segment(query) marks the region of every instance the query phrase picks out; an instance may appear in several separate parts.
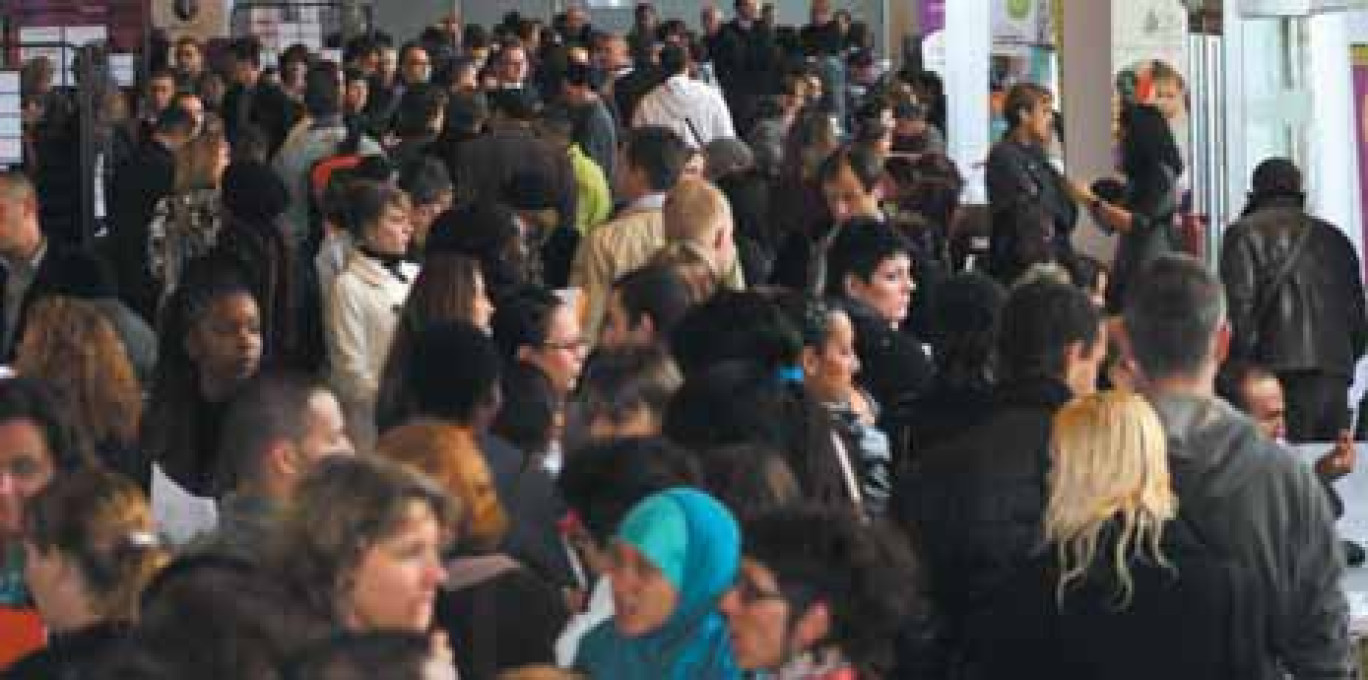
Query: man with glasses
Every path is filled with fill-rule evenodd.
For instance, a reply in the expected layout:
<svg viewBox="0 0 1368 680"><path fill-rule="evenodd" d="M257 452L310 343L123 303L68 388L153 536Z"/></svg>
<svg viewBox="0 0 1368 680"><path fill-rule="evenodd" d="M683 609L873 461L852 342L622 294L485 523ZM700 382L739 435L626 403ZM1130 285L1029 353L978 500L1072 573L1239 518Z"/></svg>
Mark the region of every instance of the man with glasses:
<svg viewBox="0 0 1368 680"><path fill-rule="evenodd" d="M898 536L881 533L850 516L830 509L796 508L773 511L743 523L743 558L735 586L722 599L720 608L727 621L736 662L743 670L761 672L774 677L819 680L851 680L889 675L894 662L893 642L918 607L917 598L907 575L913 573L911 552Z"/></svg>

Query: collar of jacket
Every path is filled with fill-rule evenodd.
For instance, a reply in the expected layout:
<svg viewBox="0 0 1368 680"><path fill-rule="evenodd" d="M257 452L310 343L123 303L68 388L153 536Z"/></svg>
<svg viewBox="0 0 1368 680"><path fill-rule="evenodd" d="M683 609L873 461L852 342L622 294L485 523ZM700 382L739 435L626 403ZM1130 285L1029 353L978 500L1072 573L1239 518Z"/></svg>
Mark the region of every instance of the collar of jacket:
<svg viewBox="0 0 1368 680"><path fill-rule="evenodd" d="M1055 410L1061 407L1073 398L1072 390L1059 379L1052 377L1033 377L1018 379L1002 383L997 388L994 400L997 405L1003 407L1035 407Z"/></svg>

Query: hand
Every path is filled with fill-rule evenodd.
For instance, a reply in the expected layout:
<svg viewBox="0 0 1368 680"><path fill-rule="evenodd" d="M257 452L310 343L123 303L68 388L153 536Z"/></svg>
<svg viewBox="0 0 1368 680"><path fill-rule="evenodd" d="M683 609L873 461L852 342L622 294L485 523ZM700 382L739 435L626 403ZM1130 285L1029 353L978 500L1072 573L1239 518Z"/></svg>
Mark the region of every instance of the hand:
<svg viewBox="0 0 1368 680"><path fill-rule="evenodd" d="M1356 452L1351 432L1346 430L1340 432L1334 447L1316 461L1315 470L1320 476L1333 481L1341 478L1353 471L1356 461Z"/></svg>
<svg viewBox="0 0 1368 680"><path fill-rule="evenodd" d="M1089 186L1070 178L1066 178L1066 183L1069 195L1074 202L1084 206L1090 206L1097 198Z"/></svg>

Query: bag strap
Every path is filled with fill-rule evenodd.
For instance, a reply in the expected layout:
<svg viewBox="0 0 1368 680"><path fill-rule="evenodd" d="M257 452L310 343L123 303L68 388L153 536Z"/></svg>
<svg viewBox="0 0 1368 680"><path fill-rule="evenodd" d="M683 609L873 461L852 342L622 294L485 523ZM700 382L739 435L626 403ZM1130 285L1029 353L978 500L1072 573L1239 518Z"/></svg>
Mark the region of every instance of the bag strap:
<svg viewBox="0 0 1368 680"><path fill-rule="evenodd" d="M1294 270L1309 240L1310 235L1315 225L1307 220L1302 220L1305 228L1297 239L1265 293L1259 301L1252 317L1256 323L1260 322L1272 307L1272 302L1285 284L1289 281Z"/></svg>
<svg viewBox="0 0 1368 680"><path fill-rule="evenodd" d="M448 577L444 585L446 589L453 591L465 589L480 584L504 573L519 568L519 563L504 554L458 559L448 564Z"/></svg>

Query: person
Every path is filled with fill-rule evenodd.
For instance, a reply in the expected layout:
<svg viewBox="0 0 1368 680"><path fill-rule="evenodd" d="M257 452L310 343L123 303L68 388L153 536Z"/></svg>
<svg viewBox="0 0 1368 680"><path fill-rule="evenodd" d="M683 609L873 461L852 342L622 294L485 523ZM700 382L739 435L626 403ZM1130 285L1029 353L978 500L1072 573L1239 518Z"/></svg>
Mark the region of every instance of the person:
<svg viewBox="0 0 1368 680"><path fill-rule="evenodd" d="M812 184L820 189L820 207L827 219L805 215L787 233L776 256L774 283L790 288L821 294L831 283L827 269L827 258L832 242L850 221L857 219L880 222L886 219L880 204L882 198L881 187L884 170L884 158L867 146L856 145L838 148L828 155L813 169Z"/></svg>
<svg viewBox="0 0 1368 680"><path fill-rule="evenodd" d="M672 359L661 346L641 345L601 350L590 356L584 367L582 378L567 408L565 449L574 450L585 442L626 437L647 437L660 435L668 402L683 381Z"/></svg>
<svg viewBox="0 0 1368 680"><path fill-rule="evenodd" d="M968 431L991 409L995 379L994 353L997 329L1008 293L993 278L977 272L965 272L950 277L939 287L931 306L931 325L937 332L931 339L935 376L930 386L910 410L909 434L914 451L925 451Z"/></svg>
<svg viewBox="0 0 1368 680"><path fill-rule="evenodd" d="M424 265L405 301L381 372L376 400L376 424L378 433L403 423L412 413L412 393L408 383L409 357L417 335L431 324L447 321L465 321L486 333L490 332L494 307L490 301L484 279L476 262L462 255L443 253L431 253L424 260Z"/></svg>
<svg viewBox="0 0 1368 680"><path fill-rule="evenodd" d="M735 579L740 556L740 535L735 519L719 502L702 492L686 488L676 488L650 495L626 514L616 532L612 550L613 619L592 630L582 641L573 667L595 677L644 678L739 678L724 623L716 609L719 600Z"/></svg>
<svg viewBox="0 0 1368 680"><path fill-rule="evenodd" d="M843 448L856 454L848 457L858 463L861 469L849 471L861 481L859 493L863 508L872 516L882 515L886 508L892 484L892 464L889 438L876 424L879 418L879 405L871 396L856 384L855 377L861 368L856 351L856 335L850 316L843 310L816 299L792 301L790 312L795 326L801 329L803 344L801 361L804 388L812 399L824 407L830 416L833 429L841 436Z"/></svg>
<svg viewBox="0 0 1368 680"><path fill-rule="evenodd" d="M319 620L349 631L401 630L425 634L432 623L435 596L446 575L441 553L467 511L433 482L407 468L370 456L345 456L326 459L301 481L293 502L273 536L265 563L268 573Z"/></svg>
<svg viewBox="0 0 1368 680"><path fill-rule="evenodd" d="M717 89L691 79L689 74L690 62L687 47L668 43L661 49L660 66L665 79L642 99L637 106L631 122L633 127L653 125L673 129L691 148L702 149L715 139L737 137L728 105Z"/></svg>
<svg viewBox="0 0 1368 680"><path fill-rule="evenodd" d="M463 255L477 261L491 300L496 301L524 285L528 279L531 255L527 252L516 215L507 207L493 201L481 200L453 208L439 216L430 229L426 252L429 256L438 253Z"/></svg>
<svg viewBox="0 0 1368 680"><path fill-rule="evenodd" d="M1107 392L1076 399L1057 413L1052 427L1047 502L1043 520L1045 548L1004 587L984 641L987 677L1021 673L1032 677L1187 678L1258 677L1258 601L1227 556L1206 546L1204 536L1177 518L1181 506L1173 487L1163 425L1144 397L1130 392ZM1165 655L1151 654L1150 649L1166 649Z"/></svg>
<svg viewBox="0 0 1368 680"><path fill-rule="evenodd" d="M175 73L178 87L186 91L198 92L201 78L206 74L206 63L203 51L203 47L195 37L186 34L176 41L173 52L175 64Z"/></svg>
<svg viewBox="0 0 1368 680"><path fill-rule="evenodd" d="M589 157L574 137L575 122L570 118L570 114L552 109L539 122L537 128L539 135L556 148L564 149L571 162L578 193L577 204L578 213L575 218L577 236L592 230L608 219L612 208L612 200L607 177L599 164ZM558 258L567 262L561 267L568 268L572 255L567 254ZM543 248L543 257L551 262L550 248ZM577 245L580 240L576 237L571 245ZM553 233L552 242L558 236Z"/></svg>
<svg viewBox="0 0 1368 680"><path fill-rule="evenodd" d="M1071 399L1094 392L1106 343L1100 314L1083 292L1068 284L1037 282L1012 290L1002 311L996 343L998 380L992 407L978 426L918 456L909 473L900 480L894 492L893 515L917 540L917 554L925 560L933 599L948 631L946 647L957 658L962 672L971 673L991 659L992 650L980 647L979 638L1005 583L1041 543L1041 521L1045 503L1043 480L1046 473L1050 425L1056 411Z"/></svg>
<svg viewBox="0 0 1368 680"><path fill-rule="evenodd" d="M1105 201L1096 201L1089 207L1102 224L1121 234L1117 252L1110 273L1107 301L1109 311L1119 312L1129 287L1136 284L1136 278L1147 263L1162 253L1177 251L1179 243L1173 229L1174 217L1179 208L1179 178L1184 172L1183 161L1169 125L1160 110L1150 105L1132 105L1122 109L1120 117L1121 133L1121 168L1126 177L1125 198L1121 207Z"/></svg>
<svg viewBox="0 0 1368 680"><path fill-rule="evenodd" d="M256 128L266 135L268 156L275 156L296 122L297 110L287 94L269 79L263 77L260 40L252 35L233 40L228 47L231 66L231 84L223 99L222 106L225 134L230 144L236 145L249 129Z"/></svg>
<svg viewBox="0 0 1368 680"><path fill-rule="evenodd" d="M916 337L899 327L906 321L915 285L911 268L910 245L891 226L860 218L846 223L832 243L827 256L826 293L843 305L854 327L856 352L863 367L859 382L885 410L881 423L886 433L898 430L893 425L901 420L900 411L929 388L934 369Z"/></svg>
<svg viewBox="0 0 1368 680"><path fill-rule="evenodd" d="M192 264L182 285L168 302L160 338L160 357L140 435L141 448L163 475L194 496L207 497L216 494L217 450L227 406L249 379L256 375L263 361L260 307L236 270L201 261L203 266ZM180 534L175 539L184 542L193 536Z"/></svg>
<svg viewBox="0 0 1368 680"><path fill-rule="evenodd" d="M361 180L352 185L350 230L354 243L344 269L332 283L325 314L326 334L331 384L346 408L350 436L363 450L374 441L375 405L383 370L401 313L418 268L404 260L412 234L407 198L396 186Z"/></svg>
<svg viewBox="0 0 1368 680"><path fill-rule="evenodd" d="M0 303L0 358L11 362L23 337L31 308L40 298L83 288L93 278L98 279L102 269L101 264L85 251L47 238L40 225L38 194L32 182L20 171L0 172L0 266L4 272L3 298Z"/></svg>
<svg viewBox="0 0 1368 680"><path fill-rule="evenodd" d="M18 374L41 380L50 386L62 401L80 437L106 468L123 474L144 489L150 488L151 473L149 462L137 448L138 430L143 410L141 386L112 322L92 302L60 296L41 299L32 309L32 318L17 350L14 367Z"/></svg>
<svg viewBox="0 0 1368 680"><path fill-rule="evenodd" d="M527 364L537 369L548 378L558 401L562 403L574 387L585 359L587 343L583 336L573 308L549 290L530 287L502 301L492 319L493 336L506 362Z"/></svg>
<svg viewBox="0 0 1368 680"><path fill-rule="evenodd" d="M273 167L289 189L290 201L285 218L291 245L299 249L313 234L309 211L311 179L315 164L354 144L355 153L360 157L383 155L383 149L376 141L344 126L342 116L342 75L335 63L325 62L314 65L308 72L305 96L305 105L310 121L308 125L296 126L287 137L283 137L274 158Z"/></svg>
<svg viewBox="0 0 1368 680"><path fill-rule="evenodd" d="M1250 642L1261 654L1256 661L1257 677L1273 677L1285 671L1297 676L1350 677L1353 673L1347 626L1347 606L1340 586L1343 567L1328 504L1313 471L1258 434L1254 424L1214 397L1214 377L1232 333L1225 318L1225 300L1219 279L1199 262L1187 256L1169 255L1157 259L1143 275L1147 285L1134 290L1124 312L1126 334L1150 399L1162 419L1169 442L1169 459L1182 518L1216 551L1225 553L1246 571L1254 594L1260 599L1263 639Z"/></svg>
<svg viewBox="0 0 1368 680"><path fill-rule="evenodd" d="M1021 83L1011 87L1004 100L1003 109L1009 130L990 152L985 172L992 226L988 272L1005 285L1010 285L1031 263L1027 256L1039 240L1048 248L1050 261L1069 262L1073 252L1070 240L1078 217L1077 198L1088 199L1086 193L1075 188L1048 160L1046 148L1053 138L1055 129L1054 96L1049 90L1031 83ZM1019 232L1017 216L1025 206L1037 206L1047 227L1040 240Z"/></svg>
<svg viewBox="0 0 1368 680"><path fill-rule="evenodd" d="M445 166L434 157L421 157L399 167L398 186L408 194L412 206L410 220L413 227L412 249L420 253L424 248L429 234L437 218L452 207L454 200L454 184Z"/></svg>
<svg viewBox="0 0 1368 680"><path fill-rule="evenodd" d="M121 642L136 619L140 597L144 588L168 558L155 536L152 514L146 497L130 479L91 467L54 480L28 502L24 517L25 578L49 635L47 646L8 667L3 676L17 680L97 676L106 659Z"/></svg>
<svg viewBox="0 0 1368 680"><path fill-rule="evenodd" d="M667 195L662 210L663 248L680 246L698 253L706 262L715 281L732 290L744 290L745 284L734 239L734 220L726 196L705 178L683 178Z"/></svg>
<svg viewBox="0 0 1368 680"><path fill-rule="evenodd" d="M851 515L820 508L796 507L774 510L741 522L744 541L741 565L736 583L721 600L720 609L726 618L738 666L747 671L769 673L779 677L812 680L828 680L888 677L893 668L894 640L921 604L912 585L917 566L910 550L900 535L863 524Z"/></svg>
<svg viewBox="0 0 1368 680"><path fill-rule="evenodd" d="M158 310L178 284L184 267L190 260L206 254L213 246L223 222L221 183L230 160L228 144L221 134L208 132L197 135L175 151L175 181L171 192L157 203L148 226L148 269L158 293L157 304Z"/></svg>
<svg viewBox="0 0 1368 680"><path fill-rule="evenodd" d="M223 496L216 529L185 548L189 554L221 556L257 565L264 558L270 537L303 478L326 457L355 453L346 433L341 407L334 395L320 383L297 373L267 373L257 377L232 400L225 417L223 434L218 445L220 470L218 477Z"/></svg>
<svg viewBox="0 0 1368 680"><path fill-rule="evenodd" d="M33 607L32 595L25 582L23 534L27 504L54 480L90 466L91 461L81 448L75 430L67 420L56 395L44 384L34 379L21 377L0 381L0 472L5 482L0 488L0 612L6 616L6 625L0 636L0 666L6 666L23 656L42 647L44 638L41 621Z"/></svg>
<svg viewBox="0 0 1368 680"><path fill-rule="evenodd" d="M184 109L173 107L164 111L158 118L151 137L144 141L136 153L115 171L111 192L110 219L112 259L121 299L150 322L156 319L158 292L149 267L149 227L158 203L175 190L176 151L193 137L194 122Z"/></svg>
<svg viewBox="0 0 1368 680"><path fill-rule="evenodd" d="M729 108L736 120L736 128L744 134L749 131L754 122L759 97L774 93L778 70L777 49L773 26L761 20L759 0L735 0L735 18L722 28L712 51L715 69Z"/></svg>
<svg viewBox="0 0 1368 680"><path fill-rule="evenodd" d="M293 680L361 680L365 678L384 677L396 680L457 680L458 675L450 646L437 637L431 638L405 631L375 631L363 633L342 632L307 648L286 664L286 675Z"/></svg>
<svg viewBox="0 0 1368 680"><path fill-rule="evenodd" d="M892 152L921 156L926 155L944 155L947 150L945 137L938 128L928 122L926 107L914 101L904 101L896 104L894 108L895 123L893 131L893 138Z"/></svg>
<svg viewBox="0 0 1368 680"><path fill-rule="evenodd" d="M666 128L646 127L633 129L624 140L615 183L618 195L626 206L611 220L588 233L576 254L571 272L570 285L580 289L583 300L582 326L592 335L598 334L612 281L644 264L663 243L663 207L666 195L678 182L689 153L687 146L677 134Z"/></svg>
<svg viewBox="0 0 1368 680"><path fill-rule="evenodd" d="M1368 348L1368 323L1359 257L1346 235L1333 225L1306 213L1301 174L1291 161L1276 158L1263 161L1254 172L1249 206L1244 216L1224 234L1219 272L1229 297L1232 358L1257 362L1274 371L1287 395L1287 437L1293 441L1332 441L1348 424L1347 389L1353 379L1356 364Z"/></svg>
<svg viewBox="0 0 1368 680"><path fill-rule="evenodd" d="M607 349L634 346L664 345L668 343L672 331L695 301L683 279L669 267L660 265L648 265L622 276L614 283L600 330L597 346Z"/></svg>
<svg viewBox="0 0 1368 680"><path fill-rule="evenodd" d="M157 69L148 75L141 103L142 132L146 133L151 132L161 114L172 106L173 101L178 91L174 72L166 69ZM149 135L145 134L141 136L144 139Z"/></svg>
<svg viewBox="0 0 1368 680"><path fill-rule="evenodd" d="M571 61L563 78L561 97L574 122L574 140L588 157L598 164L605 177L610 179L614 177L618 146L617 127L608 105L594 86L595 73L590 65Z"/></svg>
<svg viewBox="0 0 1368 680"><path fill-rule="evenodd" d="M446 633L457 653L457 666L462 678L493 678L499 671L531 664L552 662L554 642L568 615L560 593L499 548L510 522L497 496L497 489L474 435L470 430L430 420L412 422L384 433L377 445L378 456L421 472L439 483L466 510L463 531L456 545L454 558L446 562L448 578L435 606L435 624Z"/></svg>
<svg viewBox="0 0 1368 680"><path fill-rule="evenodd" d="M386 154L396 168L428 155L431 146L446 127L445 117L450 97L446 90L433 85L409 86L399 99L394 116L394 121L385 138Z"/></svg>

